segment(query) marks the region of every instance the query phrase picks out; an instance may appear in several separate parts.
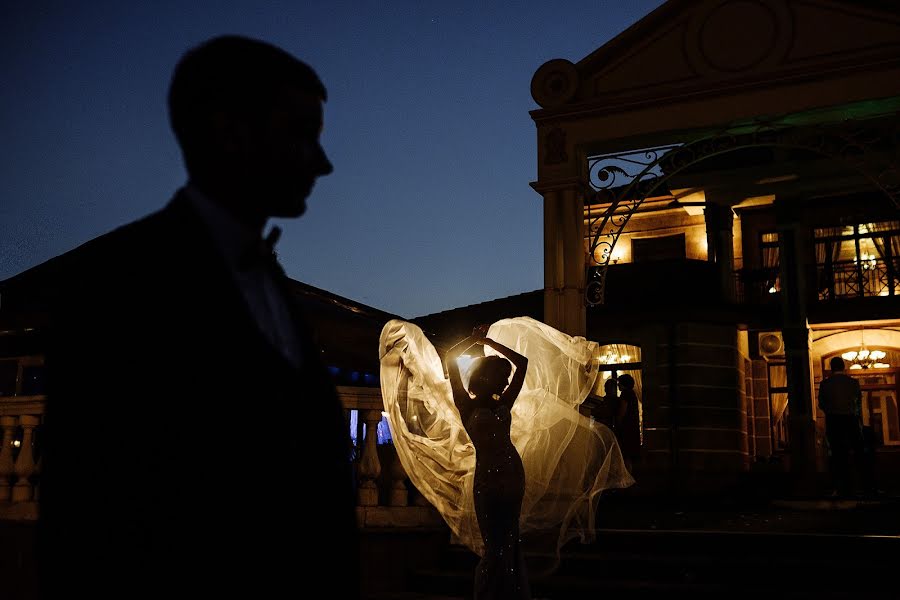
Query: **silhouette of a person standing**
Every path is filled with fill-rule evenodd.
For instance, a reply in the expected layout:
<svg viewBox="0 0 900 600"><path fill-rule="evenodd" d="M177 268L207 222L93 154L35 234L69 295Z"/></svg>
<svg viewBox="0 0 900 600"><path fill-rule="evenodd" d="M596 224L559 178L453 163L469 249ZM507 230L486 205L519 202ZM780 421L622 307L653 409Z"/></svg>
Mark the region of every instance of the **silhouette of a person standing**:
<svg viewBox="0 0 900 600"><path fill-rule="evenodd" d="M47 359L50 382L43 447L39 549L42 591L45 598L304 597L308 587L326 589L333 598L358 597L358 554L347 433L337 396L271 247L274 236L262 237L269 217L300 217L316 179L333 171L319 142L326 90L313 69L283 50L262 41L229 36L215 38L185 53L175 69L168 95L171 124L183 154L189 181L162 210L83 245L66 270ZM310 547L337 566L325 571L302 558ZM317 432L314 439L299 437L309 428Z"/></svg>
<svg viewBox="0 0 900 600"><path fill-rule="evenodd" d="M831 375L822 381L819 388L818 406L825 413L826 423L826 437L830 453L830 468L835 494L847 495L852 491L853 477L850 466L850 454L852 450L859 474L865 477L866 473L861 416L862 395L860 386L857 380L845 374L845 363L841 357L833 357L830 361ZM864 484L869 488L869 481Z"/></svg>
<svg viewBox="0 0 900 600"><path fill-rule="evenodd" d="M633 461L639 456L641 444L640 433L640 416L637 396L634 390L635 382L632 376L626 373L619 376L617 380L619 388L621 392L615 414L615 426L614 430L625 460L625 464L629 471L633 468Z"/></svg>
<svg viewBox="0 0 900 600"><path fill-rule="evenodd" d="M487 327L483 327L449 350L446 360L454 401L464 426L476 450L474 482L473 486L475 511L484 546L484 553L476 569L473 600L526 600L530 598L530 589L519 539L519 522L525 487L525 474L522 460L510 438L511 410L523 386L529 360L508 347L485 336ZM468 389L464 386L456 360L462 352L477 344L489 346L501 354L478 358L472 366ZM516 369L509 381L513 365Z"/></svg>

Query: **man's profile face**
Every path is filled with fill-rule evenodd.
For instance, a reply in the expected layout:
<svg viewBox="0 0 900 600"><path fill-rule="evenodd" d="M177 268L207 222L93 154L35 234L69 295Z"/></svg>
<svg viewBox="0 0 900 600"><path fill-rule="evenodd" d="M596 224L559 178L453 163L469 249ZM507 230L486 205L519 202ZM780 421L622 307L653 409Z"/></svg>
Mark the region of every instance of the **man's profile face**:
<svg viewBox="0 0 900 600"><path fill-rule="evenodd" d="M260 124L247 159L253 167L256 191L254 201L267 216L292 218L301 216L306 210L306 199L309 195L317 178L332 172L333 168L320 144L320 136L323 125L323 111L321 99L313 93L290 88L277 96L269 114Z"/></svg>

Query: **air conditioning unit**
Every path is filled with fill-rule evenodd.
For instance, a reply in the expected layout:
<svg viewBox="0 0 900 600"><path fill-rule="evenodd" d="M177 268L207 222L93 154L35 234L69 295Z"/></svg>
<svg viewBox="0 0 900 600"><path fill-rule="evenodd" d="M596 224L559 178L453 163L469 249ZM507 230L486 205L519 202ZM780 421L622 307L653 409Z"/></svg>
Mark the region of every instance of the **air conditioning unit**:
<svg viewBox="0 0 900 600"><path fill-rule="evenodd" d="M764 358L779 356L784 356L784 345L782 332L760 332L758 338L758 345L759 355Z"/></svg>

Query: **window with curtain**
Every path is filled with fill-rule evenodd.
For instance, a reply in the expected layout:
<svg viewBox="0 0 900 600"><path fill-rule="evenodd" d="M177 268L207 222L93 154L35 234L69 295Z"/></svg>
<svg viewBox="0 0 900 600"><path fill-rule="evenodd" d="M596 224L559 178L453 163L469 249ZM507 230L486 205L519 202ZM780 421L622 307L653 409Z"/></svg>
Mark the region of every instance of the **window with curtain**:
<svg viewBox="0 0 900 600"><path fill-rule="evenodd" d="M884 263L886 267L883 285L879 290L879 295L900 295L900 221L893 221L873 222L859 226L866 229L869 235L875 251L875 258Z"/></svg>
<svg viewBox="0 0 900 600"><path fill-rule="evenodd" d="M766 273L765 288L763 291L767 293L775 293L781 291L780 274L780 257L779 236L777 232L763 232L760 238L761 264Z"/></svg>
<svg viewBox="0 0 900 600"><path fill-rule="evenodd" d="M826 300L844 297L877 296L892 296L900 293L900 221L882 221L835 227L816 228L814 232L818 282L819 300Z"/></svg>
<svg viewBox="0 0 900 600"><path fill-rule="evenodd" d="M772 429L772 439L778 449L785 448L788 442L788 389L786 364L782 362L768 362L768 381Z"/></svg>

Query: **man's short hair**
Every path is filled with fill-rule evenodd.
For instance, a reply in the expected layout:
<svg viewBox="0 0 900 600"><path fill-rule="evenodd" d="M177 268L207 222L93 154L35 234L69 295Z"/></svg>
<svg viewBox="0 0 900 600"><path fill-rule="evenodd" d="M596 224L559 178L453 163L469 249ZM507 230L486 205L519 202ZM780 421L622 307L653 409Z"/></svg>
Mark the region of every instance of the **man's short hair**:
<svg viewBox="0 0 900 600"><path fill-rule="evenodd" d="M266 42L239 36L221 36L209 40L185 53L176 66L169 89L168 100L170 123L190 169L191 163L204 157L210 146L210 117L219 111L251 118L263 116L270 110L277 95L286 89L293 87L318 95L324 102L327 98L325 87L313 69L287 52Z"/></svg>
<svg viewBox="0 0 900 600"><path fill-rule="evenodd" d="M839 356L835 356L830 359L830 365L831 371L843 371L845 368L845 364L843 359Z"/></svg>

